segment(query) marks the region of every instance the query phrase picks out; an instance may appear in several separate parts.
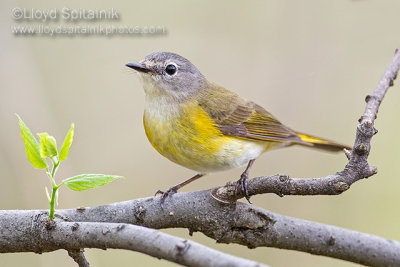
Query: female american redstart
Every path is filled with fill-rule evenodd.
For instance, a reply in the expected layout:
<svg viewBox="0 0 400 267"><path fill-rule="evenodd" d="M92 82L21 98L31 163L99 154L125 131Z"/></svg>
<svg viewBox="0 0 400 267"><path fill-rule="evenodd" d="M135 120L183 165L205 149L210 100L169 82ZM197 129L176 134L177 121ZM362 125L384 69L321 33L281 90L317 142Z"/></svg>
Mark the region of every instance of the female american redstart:
<svg viewBox="0 0 400 267"><path fill-rule="evenodd" d="M263 108L255 103L244 99L238 95L218 85L208 81L191 62L179 55L168 52L156 52L147 56L139 63L128 63L127 66L137 71L140 75L146 95L143 121L146 134L150 142L158 152L173 162L198 172L196 175L181 183L174 186L162 193L162 204L167 196L177 192L179 188L201 177L207 173L245 166L247 167L237 182L236 189L237 194L241 191L249 202L249 197L247 187L248 172L256 158L269 149L295 145L299 145L331 151L339 151L351 147L328 140L295 131L283 124Z"/></svg>

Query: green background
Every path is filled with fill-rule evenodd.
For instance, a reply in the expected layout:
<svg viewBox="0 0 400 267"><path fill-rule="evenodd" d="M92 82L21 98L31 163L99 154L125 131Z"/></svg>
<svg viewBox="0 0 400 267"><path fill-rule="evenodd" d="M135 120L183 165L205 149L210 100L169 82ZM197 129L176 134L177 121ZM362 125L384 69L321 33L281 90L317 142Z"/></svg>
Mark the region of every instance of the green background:
<svg viewBox="0 0 400 267"><path fill-rule="evenodd" d="M34 3L26 1L2 1L0 7L0 209L48 209L44 188L49 183L43 172L32 168L27 160L14 113L18 113L34 133L47 131L56 137L60 146L71 122L76 124L76 132L69 156L57 174L58 180L82 173L118 174L128 178L100 188L83 192L74 192L61 188L58 209L97 205L150 196L158 189L165 189L193 175L191 171L170 162L157 153L147 141L142 124L142 113L144 106L144 92L134 72L123 65L134 62L155 51L173 51L190 59L208 79L257 102L294 129L350 144L354 141L357 119L362 115L365 105L364 99L375 87L399 44L400 2L396 0L323 1L319 0L295 1L121 1L75 1ZM396 240L400 239L399 193L400 173L398 166L400 154L399 86L397 81L385 98L376 123L379 134L373 138L370 163L377 166L379 173L370 179L358 182L341 196L314 196L310 197L263 195L252 198L254 205L289 216L331 224ZM119 21L83 21L78 24L95 25L164 26L168 33L158 36L79 36L73 37L13 36L11 27L17 25L37 25L41 23L14 21L10 12L15 7L47 10L57 8L115 9L121 16ZM297 177L320 177L342 170L346 162L344 154L332 154L294 147L268 153L257 159L250 176L282 173ZM249 249L243 246L219 244L199 233L190 238L186 229L169 229L165 232L189 238L222 251L276 266L350 266L354 264L304 253L268 248ZM146 265L169 266L173 264L131 251L86 249L86 257L93 266L142 266ZM74 261L62 250L40 255L30 253L0 254L0 266L74 266ZM209 175L183 189L189 191L209 188L239 179L242 168ZM61 20L44 25L54 26L66 24Z"/></svg>

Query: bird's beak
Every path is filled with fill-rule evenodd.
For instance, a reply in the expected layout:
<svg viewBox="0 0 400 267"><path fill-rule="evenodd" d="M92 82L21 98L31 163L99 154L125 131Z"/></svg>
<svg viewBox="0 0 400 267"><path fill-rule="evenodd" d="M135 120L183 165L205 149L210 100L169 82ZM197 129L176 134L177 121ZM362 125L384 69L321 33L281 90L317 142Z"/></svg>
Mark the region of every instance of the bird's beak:
<svg viewBox="0 0 400 267"><path fill-rule="evenodd" d="M140 72L146 73L153 72L153 71L142 64L140 63L127 63L126 66Z"/></svg>

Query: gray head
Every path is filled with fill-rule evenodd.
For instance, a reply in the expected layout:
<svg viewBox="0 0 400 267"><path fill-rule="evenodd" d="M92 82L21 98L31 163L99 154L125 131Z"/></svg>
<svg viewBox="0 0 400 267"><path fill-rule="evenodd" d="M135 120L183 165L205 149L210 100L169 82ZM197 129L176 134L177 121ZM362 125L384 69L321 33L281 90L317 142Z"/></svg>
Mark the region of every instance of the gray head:
<svg viewBox="0 0 400 267"><path fill-rule="evenodd" d="M193 64L183 57L177 54L169 52L156 52L147 56L139 63L128 63L126 66L136 70L140 75L142 79L144 88L147 96L152 98L155 97L162 97L168 99L179 101L179 102L184 100L195 94L207 85L207 80Z"/></svg>

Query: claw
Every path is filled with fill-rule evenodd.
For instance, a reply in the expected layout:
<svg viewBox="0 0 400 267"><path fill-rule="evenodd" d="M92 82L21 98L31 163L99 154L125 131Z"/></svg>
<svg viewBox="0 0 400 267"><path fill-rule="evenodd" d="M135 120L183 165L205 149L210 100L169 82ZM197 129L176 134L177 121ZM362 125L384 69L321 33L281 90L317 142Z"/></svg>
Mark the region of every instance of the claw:
<svg viewBox="0 0 400 267"><path fill-rule="evenodd" d="M161 201L160 199L161 208L164 209L164 205L165 199L169 196L171 196L176 193L182 187L195 180L200 178L201 177L205 175L203 174L196 174L196 175L170 188L166 191L157 190L156 194L155 192L155 197L157 194L161 194Z"/></svg>
<svg viewBox="0 0 400 267"><path fill-rule="evenodd" d="M165 191L157 190L156 194L154 195L161 194L161 198L160 203L161 208L164 209L164 203L166 199L168 196L172 196L173 194L177 193L177 188L175 186L168 189L168 190L164 192Z"/></svg>
<svg viewBox="0 0 400 267"><path fill-rule="evenodd" d="M236 183L235 191L235 195L239 195L241 190L240 191L241 183L239 179Z"/></svg>
<svg viewBox="0 0 400 267"><path fill-rule="evenodd" d="M237 181L235 189L235 194L238 195L243 194L248 202L251 204L250 198L248 190L248 181L247 183L248 177L248 173L251 167L255 160L253 159L254 160L250 160L247 167L243 173L242 172L241 178Z"/></svg>
<svg viewBox="0 0 400 267"><path fill-rule="evenodd" d="M236 185L235 192L236 195L243 194L248 202L251 204L253 203L250 200L250 198L248 190L248 185L247 178L248 180L248 175L247 173L243 173L241 176L241 178L237 181Z"/></svg>
<svg viewBox="0 0 400 267"><path fill-rule="evenodd" d="M158 194L162 194L160 195L164 194L164 191L158 190L157 190L154 195L155 196L157 196Z"/></svg>

